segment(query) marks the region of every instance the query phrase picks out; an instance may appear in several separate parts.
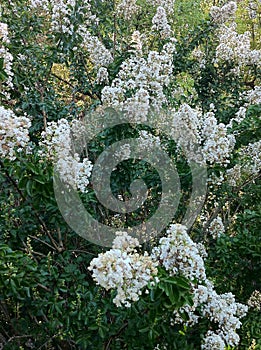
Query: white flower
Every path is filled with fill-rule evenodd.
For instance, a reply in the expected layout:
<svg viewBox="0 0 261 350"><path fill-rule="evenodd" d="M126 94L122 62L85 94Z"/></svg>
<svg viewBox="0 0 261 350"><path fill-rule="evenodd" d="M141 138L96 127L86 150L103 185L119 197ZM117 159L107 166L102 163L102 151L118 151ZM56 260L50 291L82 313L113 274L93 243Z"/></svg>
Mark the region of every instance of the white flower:
<svg viewBox="0 0 261 350"><path fill-rule="evenodd" d="M172 15L174 12L174 8L175 0L147 0L147 3L151 6L159 7L159 6L164 8L164 9L168 15Z"/></svg>
<svg viewBox="0 0 261 350"><path fill-rule="evenodd" d="M261 102L261 86L255 86L255 88L254 89L249 91L246 93L247 97L248 100L250 105L256 104L260 104Z"/></svg>
<svg viewBox="0 0 261 350"><path fill-rule="evenodd" d="M95 281L107 290L111 289L115 289L117 293L113 301L118 307L121 306L130 307L132 302L139 300L143 288L147 286L148 282L157 274L157 262L153 262L150 256L146 253L143 255L138 254L135 248L139 243L137 239L131 237L125 232L117 232L111 249L105 253L100 254L91 261L89 268Z"/></svg>
<svg viewBox="0 0 261 350"><path fill-rule="evenodd" d="M123 1L119 2L116 8L116 13L120 16L121 16L127 20L130 20L133 15L136 14L139 8L140 7L136 4L136 0L121 0Z"/></svg>
<svg viewBox="0 0 261 350"><path fill-rule="evenodd" d="M238 154L239 159L238 160L239 163L234 166L234 167L227 170L227 178L228 182L231 186L235 186L239 185L240 181L244 180L244 178L258 175L260 171L261 167L261 141L256 141L258 142L250 143L245 146L243 146L239 149Z"/></svg>
<svg viewBox="0 0 261 350"><path fill-rule="evenodd" d="M214 22L219 23L223 23L234 18L235 13L237 9L237 6L236 2L232 1L229 2L222 7L214 6L212 6L210 10L210 14Z"/></svg>
<svg viewBox="0 0 261 350"><path fill-rule="evenodd" d="M160 147L161 146L161 142L160 137L152 135L152 134L144 130L140 130L142 131L139 131L139 139L138 137L139 147L142 149L146 149L150 150L158 146Z"/></svg>
<svg viewBox="0 0 261 350"><path fill-rule="evenodd" d="M224 225L221 217L219 216L217 216L211 223L208 230L212 236L212 237L216 239L217 238L221 236L225 231Z"/></svg>
<svg viewBox="0 0 261 350"><path fill-rule="evenodd" d="M85 157L81 162L79 155L73 151L72 134L74 131L74 141L81 138L83 131L83 125L78 121L72 122L72 127L66 119L61 119L57 122L48 122L46 130L42 134L42 140L40 143L42 149L38 154L54 162L60 177L67 185L79 190L83 193L87 191L87 187L89 183L89 179L91 175L92 165L90 161Z"/></svg>
<svg viewBox="0 0 261 350"><path fill-rule="evenodd" d="M181 274L190 280L196 279L203 282L206 278L204 262L199 252L197 245L190 238L187 233L186 227L182 225L178 224L173 224L167 232L169 236L161 238L159 242L159 246L153 249L152 255L155 260L160 260L167 271L169 271L170 275L174 275Z"/></svg>
<svg viewBox="0 0 261 350"><path fill-rule="evenodd" d="M211 164L222 164L226 165L229 161L230 156L234 148L235 143L235 139L234 135L227 134L227 126L222 123L218 124L213 112L210 112L203 116L201 123L202 125L201 135L203 143L203 147L202 151L206 160Z"/></svg>
<svg viewBox="0 0 261 350"><path fill-rule="evenodd" d="M39 8L45 11L49 17L50 15L51 23L51 28L53 32L61 32L68 35L73 35L74 27L71 21L73 15L76 9L76 0L30 0L30 4L31 8L35 9ZM85 25L89 24L91 19L94 19L94 16L92 15L90 10L91 8L90 4L88 0L81 1L81 6L77 6L77 13L82 15L85 21Z"/></svg>
<svg viewBox="0 0 261 350"><path fill-rule="evenodd" d="M23 116L18 117L10 110L0 106L0 156L5 157L13 161L16 157L16 152L20 152L27 147L29 140L29 129L31 125L30 121L27 117Z"/></svg>
<svg viewBox="0 0 261 350"><path fill-rule="evenodd" d="M104 67L100 67L97 73L97 75L96 80L97 84L107 84L109 81L109 77L107 69Z"/></svg>
<svg viewBox="0 0 261 350"><path fill-rule="evenodd" d="M91 35L91 34L86 28L86 26L80 25L77 32L80 37L81 35L82 41L81 47L87 50L90 59L93 64L96 68L105 67L106 67L113 61L112 56L110 52L96 36Z"/></svg>
<svg viewBox="0 0 261 350"><path fill-rule="evenodd" d="M131 151L130 146L129 144L125 144L121 146L119 150L115 152L115 155L114 155L116 159L122 160L129 159L130 157Z"/></svg>
<svg viewBox="0 0 261 350"><path fill-rule="evenodd" d="M236 23L232 23L230 26L222 25L219 29L217 34L219 39L219 44L216 49L216 56L215 63L221 63L221 64L225 61L233 61L237 66L235 71L234 69L234 74L240 74L243 69L246 65L261 67L261 50L251 50L251 32L245 32L242 34L238 34L236 31Z"/></svg>
<svg viewBox="0 0 261 350"><path fill-rule="evenodd" d="M258 311L260 311L261 309L261 292L257 290L255 290L251 295L247 303L250 307Z"/></svg>
<svg viewBox="0 0 261 350"><path fill-rule="evenodd" d="M205 285L193 285L193 306L185 305L173 313L173 317L172 324L179 323L183 323L187 326L197 324L202 317L204 317L218 326L216 333L212 331L208 331L204 339L201 349L225 349L227 345L233 346L237 346L239 342L239 337L236 331L241 325L240 318L245 316L247 311L247 306L236 302L232 293L227 293L219 295L214 289L213 285L207 278L204 282ZM180 316L185 312L188 318L186 321Z"/></svg>
<svg viewBox="0 0 261 350"><path fill-rule="evenodd" d="M163 7L159 6L155 15L152 20L153 26L152 25L152 30L157 31L159 32L161 37L166 38L170 36L172 31L170 26L168 23L165 9Z"/></svg>
<svg viewBox="0 0 261 350"><path fill-rule="evenodd" d="M212 331L208 331L204 339L204 341L201 347L202 350L224 350L226 347L225 343L220 335L217 334Z"/></svg>
<svg viewBox="0 0 261 350"><path fill-rule="evenodd" d="M13 88L13 70L12 72L13 57L9 50L5 45L5 44L9 43L8 33L8 29L7 24L0 22L0 58L3 58L3 64L4 72L6 73L7 77L7 78L4 83L7 88L6 91L3 88L3 94L9 99L9 95L8 90L12 88Z"/></svg>
<svg viewBox="0 0 261 350"><path fill-rule="evenodd" d="M103 105L108 106L117 107L128 113L135 121L139 122L146 121L148 112L151 107L156 111L159 111L166 100L164 93L164 86L168 86L173 68L173 53L175 50L175 41L174 39L165 45L160 53L156 51L149 51L147 58L141 57L139 55L130 57L122 63L118 75L112 82L111 86L105 86L102 91L102 101ZM131 98L125 96L131 92L132 92Z"/></svg>
<svg viewBox="0 0 261 350"><path fill-rule="evenodd" d="M133 44L138 53L142 53L142 45L141 36L139 31L134 31L131 37L132 41Z"/></svg>
<svg viewBox="0 0 261 350"><path fill-rule="evenodd" d="M226 173L228 182L229 185L233 186L237 186L237 185L241 179L242 174L241 173L242 168L241 165L237 164L232 168L228 169L227 169Z"/></svg>
<svg viewBox="0 0 261 350"><path fill-rule="evenodd" d="M76 167L77 171L76 173L76 177L75 181L77 185L77 187L82 193L87 192L87 187L89 183L89 179L91 175L91 173L93 166L91 162L86 158L81 162L78 162L77 166Z"/></svg>

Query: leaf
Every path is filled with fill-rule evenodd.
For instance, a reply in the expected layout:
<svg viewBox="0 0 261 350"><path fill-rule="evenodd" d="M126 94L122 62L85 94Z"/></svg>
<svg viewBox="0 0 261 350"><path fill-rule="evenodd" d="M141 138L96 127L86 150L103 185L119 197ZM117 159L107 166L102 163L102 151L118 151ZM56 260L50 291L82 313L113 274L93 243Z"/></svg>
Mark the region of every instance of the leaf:
<svg viewBox="0 0 261 350"><path fill-rule="evenodd" d="M145 333L149 331L150 327L148 325L147 327L140 329L139 330L140 333Z"/></svg>
<svg viewBox="0 0 261 350"><path fill-rule="evenodd" d="M24 287L24 289L26 292L27 297L30 298L31 297L30 292L30 288L28 287Z"/></svg>
<svg viewBox="0 0 261 350"><path fill-rule="evenodd" d="M10 279L10 282L11 288L14 294L17 294L17 287L15 281L12 279Z"/></svg>
<svg viewBox="0 0 261 350"><path fill-rule="evenodd" d="M28 180L26 184L26 190L29 196L32 197L32 192L33 182L30 180Z"/></svg>
<svg viewBox="0 0 261 350"><path fill-rule="evenodd" d="M88 326L89 331L90 330L97 330L99 328L97 324L94 325L90 326Z"/></svg>

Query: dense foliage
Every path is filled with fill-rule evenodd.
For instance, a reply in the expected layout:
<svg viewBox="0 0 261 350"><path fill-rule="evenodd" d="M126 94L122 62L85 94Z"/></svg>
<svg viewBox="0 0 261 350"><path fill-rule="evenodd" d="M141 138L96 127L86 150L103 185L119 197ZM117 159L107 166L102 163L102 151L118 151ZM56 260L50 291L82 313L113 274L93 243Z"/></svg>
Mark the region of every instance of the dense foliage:
<svg viewBox="0 0 261 350"><path fill-rule="evenodd" d="M0 6L0 225L0 349L131 349L170 349L215 349L261 349L261 279L260 211L261 125L261 46L261 1L218 2L171 0L12 0L3 0ZM110 246L85 239L68 225L57 203L53 180L58 171L69 193L77 191L86 210L99 222L119 231ZM148 188L146 202L131 212L117 212L101 204L93 187L93 167L105 150L121 140L127 140L124 145L119 142L115 158L119 160L110 177L111 190L119 205L133 197L132 181L142 179ZM168 169L155 168L149 161L154 157L161 157L162 149L175 164L179 179L179 203L171 219L160 233L139 241L128 233L129 228L144 224L155 215L164 193L161 176L168 176ZM191 166L194 161L207 169L207 187L193 223L185 225L184 220L194 186ZM100 115L111 127L100 129L78 154L71 152L70 137L77 141L88 127L99 123ZM142 158L133 156L131 138L138 144L138 151L153 155ZM114 116L131 116L131 122L114 125L111 121ZM193 147L196 143L200 146L202 159L194 159ZM155 125L146 122L152 114ZM204 178L196 185L204 187ZM84 221L76 223L80 227L86 225Z"/></svg>

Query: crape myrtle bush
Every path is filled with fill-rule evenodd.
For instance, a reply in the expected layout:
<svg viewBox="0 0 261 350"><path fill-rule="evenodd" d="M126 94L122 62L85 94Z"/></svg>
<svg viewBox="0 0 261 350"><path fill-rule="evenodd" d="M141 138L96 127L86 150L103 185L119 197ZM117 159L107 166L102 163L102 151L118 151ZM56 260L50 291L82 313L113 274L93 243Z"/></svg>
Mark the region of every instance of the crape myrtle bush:
<svg viewBox="0 0 261 350"><path fill-rule="evenodd" d="M0 222L0 348L7 349L219 349L261 349L260 319L261 299L260 272L260 159L261 65L260 38L261 1L220 2L216 4L202 1L163 0L121 1L53 0L3 1L0 6L0 157L1 208ZM175 162L180 179L181 200L172 222L160 236L140 245L136 238L130 237L124 230L153 216L159 204L162 190L159 174L148 162L131 158L129 145L125 144L117 151L127 159L120 162L111 177L111 188L114 196L125 200L131 197L130 182L141 177L147 185L149 194L145 204L133 213L116 214L100 204L93 190L91 180L92 166L105 148L118 140L137 137L141 148L148 149L157 145L162 147ZM96 245L76 235L65 222L56 203L53 186L53 161L58 158L57 166L66 183L79 192L86 209L101 223L120 229L110 249ZM208 167L208 189L202 209L191 229L181 225L192 190L190 162L182 151L186 141L183 131L188 129L201 146L203 158ZM70 135L80 135L83 117L98 110L109 119L116 110L131 116L137 123L106 129L86 145L87 153L73 154L70 150ZM143 125L151 109L163 117L166 110L173 116L173 141L158 129Z"/></svg>

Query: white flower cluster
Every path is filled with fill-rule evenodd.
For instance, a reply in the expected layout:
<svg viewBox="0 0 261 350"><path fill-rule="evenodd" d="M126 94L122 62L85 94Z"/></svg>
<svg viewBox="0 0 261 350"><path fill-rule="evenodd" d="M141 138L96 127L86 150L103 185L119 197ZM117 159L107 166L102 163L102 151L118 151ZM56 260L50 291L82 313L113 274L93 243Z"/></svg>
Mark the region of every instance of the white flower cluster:
<svg viewBox="0 0 261 350"><path fill-rule="evenodd" d="M16 152L21 152L27 145L29 141L29 135L28 131L31 125L30 121L27 117L23 116L18 117L10 110L0 106L0 157L5 157L11 160L16 160Z"/></svg>
<svg viewBox="0 0 261 350"><path fill-rule="evenodd" d="M130 155L131 155L131 151L130 146L129 144L125 144L121 146L117 152L115 152L114 157L117 159L123 160L125 159L129 159Z"/></svg>
<svg viewBox="0 0 261 350"><path fill-rule="evenodd" d="M241 180L247 177L258 175L260 171L261 167L261 141L256 141L258 142L248 144L247 146L243 146L238 152L240 163L235 165L233 168L227 170L226 174L227 174L228 183L232 186L237 186Z"/></svg>
<svg viewBox="0 0 261 350"><path fill-rule="evenodd" d="M254 175L259 173L261 168L261 140L253 143L250 143L246 146L242 147L239 153L241 157L245 159L246 161L244 165L245 169L246 167L248 171L249 172Z"/></svg>
<svg viewBox="0 0 261 350"><path fill-rule="evenodd" d="M78 161L78 163L76 169L76 177L75 181L80 192L84 193L87 192L87 187L89 183L89 179L91 175L91 173L93 166L91 162L86 158L81 162Z"/></svg>
<svg viewBox="0 0 261 350"><path fill-rule="evenodd" d="M122 0L122 1L118 3L116 7L116 11L117 15L121 16L127 20L129 20L133 17L132 16L136 14L139 8L140 7L136 4L136 0Z"/></svg>
<svg viewBox="0 0 261 350"><path fill-rule="evenodd" d="M164 8L167 14L169 15L173 14L174 10L174 8L175 0L147 0L147 2L149 5L159 7L159 6Z"/></svg>
<svg viewBox="0 0 261 350"><path fill-rule="evenodd" d="M90 59L93 65L97 68L103 67L107 67L113 60L112 56L110 52L103 44L98 38L97 36L93 36L87 29L86 26L80 26L77 32L81 37L82 39L82 43L81 45L83 49L87 50Z"/></svg>
<svg viewBox="0 0 261 350"><path fill-rule="evenodd" d="M232 23L230 26L222 25L219 29L217 34L219 39L219 43L216 49L216 54L215 63L221 63L225 61L232 61L236 63L238 67L233 73L238 74L242 71L240 70L247 65L254 65L260 68L261 64L261 50L251 50L251 36L250 32L246 32L242 34L238 34L236 30L236 23Z"/></svg>
<svg viewBox="0 0 261 350"><path fill-rule="evenodd" d="M167 38L171 36L172 31L170 26L168 23L166 12L164 8L160 6L159 6L155 15L152 20L152 25L153 23L152 30L153 31L155 31L159 33L162 38Z"/></svg>
<svg viewBox="0 0 261 350"><path fill-rule="evenodd" d="M33 8L38 8L40 7L47 11L48 11L48 7L49 1L47 0L30 0L30 7Z"/></svg>
<svg viewBox="0 0 261 350"><path fill-rule="evenodd" d="M192 240L187 233L187 230L185 226L178 224L171 225L169 230L167 230L168 236L166 237L162 237L159 242L159 246L154 248L152 252L152 257L156 260L161 261L166 270L172 275L182 274L191 281L195 280L204 281L206 278L204 263L203 259L200 253L196 243L192 241Z"/></svg>
<svg viewBox="0 0 261 350"><path fill-rule="evenodd" d="M6 23L4 23L0 22L0 35L1 41L5 43L9 43L8 32L8 28Z"/></svg>
<svg viewBox="0 0 261 350"><path fill-rule="evenodd" d="M12 88L13 86L13 81L12 83L13 77L12 67L13 57L11 53L10 53L8 49L8 48L4 45L9 43L8 33L8 29L7 24L0 22L0 56L4 61L4 70L7 76L5 83L8 88ZM9 97L8 93L5 92L3 93L7 96L5 97Z"/></svg>
<svg viewBox="0 0 261 350"><path fill-rule="evenodd" d="M138 139L140 148L150 151L156 146L158 146L162 148L161 145L161 141L160 137L154 135L144 130L140 130L142 131L139 131L139 137Z"/></svg>
<svg viewBox="0 0 261 350"><path fill-rule="evenodd" d="M157 344L155 348L153 349L156 350L167 350L167 346L163 344Z"/></svg>
<svg viewBox="0 0 261 350"><path fill-rule="evenodd" d="M256 2L254 1L249 1L248 4L248 10L249 18L251 19L255 19L257 17L258 9L258 4L256 0ZM260 4L260 1L259 2Z"/></svg>
<svg viewBox="0 0 261 350"><path fill-rule="evenodd" d="M216 332L221 339L228 345L233 346L237 346L240 339L235 330L240 329L241 323L239 319L245 316L249 307L240 303L235 302L235 299L232 293L225 293L220 295L216 293L212 287L208 291L207 301L201 308L202 315L207 318L211 321L218 324L219 330Z"/></svg>
<svg viewBox="0 0 261 350"><path fill-rule="evenodd" d="M240 164L236 164L233 168L227 169L226 173L227 177L228 184L231 186L235 186L234 187L238 185L242 177L241 169L241 165Z"/></svg>
<svg viewBox="0 0 261 350"><path fill-rule="evenodd" d="M134 31L131 37L132 44L137 52L137 54L141 54L142 52L142 47L143 47L141 34L140 33L139 31Z"/></svg>
<svg viewBox="0 0 261 350"><path fill-rule="evenodd" d="M39 145L43 148L41 149L40 154L52 161L55 161L56 155L62 152L63 148L67 154L71 148L70 127L69 122L65 119L61 119L57 122L48 122L46 130L42 132L41 137L42 135L42 140Z"/></svg>
<svg viewBox="0 0 261 350"><path fill-rule="evenodd" d="M149 51L147 59L142 57L134 56L128 59L122 63L120 70L117 76L112 82L111 86L105 86L102 91L102 102L104 106L120 107L131 115L137 122L146 120L147 114L151 105L157 112L166 101L166 99L162 88L170 83L170 78L173 68L173 54L175 51L175 39L164 45L163 49L160 53L156 51ZM133 96L127 98L124 96L133 91L135 91Z"/></svg>
<svg viewBox="0 0 261 350"><path fill-rule="evenodd" d="M218 333L217 334L212 331L208 331L204 339L204 341L201 347L202 350L224 350L226 347L225 343Z"/></svg>
<svg viewBox="0 0 261 350"><path fill-rule="evenodd" d="M209 188L212 189L214 187L222 185L222 184L225 179L224 174L220 169L219 174L211 173L209 175L207 180L209 185Z"/></svg>
<svg viewBox="0 0 261 350"><path fill-rule="evenodd" d="M246 95L249 102L249 104L253 105L256 104L261 104L261 86L255 86L255 88L254 89L247 92Z"/></svg>
<svg viewBox="0 0 261 350"><path fill-rule="evenodd" d="M218 124L217 120L213 112L209 112L203 115L200 111L192 108L188 104L183 104L177 111L173 113L173 120L172 133L173 139L177 142L177 146L184 151L188 160L194 160L200 163L204 160L212 164L222 164L226 165L229 161L230 156L235 144L235 136L228 134L228 127L221 123Z"/></svg>
<svg viewBox="0 0 261 350"><path fill-rule="evenodd" d="M107 290L116 288L117 294L113 301L118 306L124 306L129 307L131 301L137 301L142 292L141 291L153 278L157 279L157 267L160 263L172 276L177 275L182 275L191 281L191 288L193 292L193 305L186 305L173 312L173 318L170 324L181 323L192 325L198 323L201 318L206 318L218 326L216 332L208 331L202 345L201 349L208 349L212 346L216 349L224 350L225 346L236 346L239 342L239 337L235 331L241 326L240 318L244 317L248 309L245 305L236 302L234 297L231 293L227 293L219 295L214 289L213 284L206 278L205 268L203 258L206 254L203 244L198 245L192 241L188 234L185 226L178 224L173 224L167 232L168 236L160 239L158 246L153 248L151 256L146 253L143 255L139 255L135 248L139 243L137 239L131 237L125 232L118 232L116 238L114 239L112 249L102 254L92 260L89 268L92 272L93 277L96 282ZM188 319L186 322L182 316L186 312Z"/></svg>
<svg viewBox="0 0 261 350"><path fill-rule="evenodd" d="M257 290L255 290L251 295L247 303L249 307L250 307L258 311L260 311L261 309L261 292Z"/></svg>
<svg viewBox="0 0 261 350"><path fill-rule="evenodd" d="M239 344L239 337L236 331L241 325L240 318L244 317L248 309L248 306L236 302L232 293L227 293L219 295L214 289L213 284L206 278L203 285L193 285L193 306L187 305L182 307L177 311L174 312L174 319L172 320L172 324L179 323L185 323L187 326L197 324L201 318L206 318L218 326L217 332L208 331L204 339L201 349L212 349L211 346L217 346L213 349L224 350L226 345L235 346ZM185 313L189 319L186 321L180 316Z"/></svg>
<svg viewBox="0 0 261 350"><path fill-rule="evenodd" d="M167 232L168 236L160 239L159 246L154 248L152 254L153 259L160 262L165 269L172 275L182 274L191 281L191 287L193 291L193 306L185 305L173 313L172 325L176 323L184 323L187 325L192 325L198 323L200 318L204 317L217 324L219 328L216 333L208 332L201 349L210 349L209 345L221 344L222 348L216 347L215 349L224 350L226 344L232 346L238 345L239 337L236 332L242 323L238 320L245 315L247 311L247 306L235 302L235 298L231 293L227 293L219 295L214 289L213 284L206 278L205 268L203 258L206 254L204 247L198 245L188 236L186 227L178 224L173 224ZM187 314L189 320L185 321L182 317L183 312Z"/></svg>
<svg viewBox="0 0 261 350"><path fill-rule="evenodd" d="M228 3L221 7L216 6L212 6L210 10L210 14L214 22L219 24L224 23L234 18L236 10L237 10L237 6L236 2L232 1Z"/></svg>
<svg viewBox="0 0 261 350"><path fill-rule="evenodd" d="M225 228L221 217L219 216L218 216L214 219L213 219L208 229L208 231L212 236L215 239L221 236L225 232Z"/></svg>
<svg viewBox="0 0 261 350"><path fill-rule="evenodd" d="M127 99L123 105L123 110L129 114L127 115L134 117L136 122L139 123L146 121L146 116L148 115L149 109L149 105L150 99L148 91L143 88L140 88L135 94L134 96Z"/></svg>
<svg viewBox="0 0 261 350"><path fill-rule="evenodd" d="M47 158L52 161L56 162L56 168L60 176L65 183L75 189L79 190L83 193L87 191L87 187L89 183L89 179L91 175L92 165L90 161L85 157L81 162L79 154L73 151L72 138L72 132L73 128L66 119L61 119L57 122L49 122L45 131L42 132L42 140L40 145L43 149L38 153L42 156Z"/></svg>
<svg viewBox="0 0 261 350"><path fill-rule="evenodd" d="M229 124L227 125L230 129L231 128L233 127L233 123L236 122L238 124L239 124L245 119L247 110L245 107L240 107L238 111L236 113L234 118L231 118Z"/></svg>
<svg viewBox="0 0 261 350"><path fill-rule="evenodd" d="M76 4L76 0L54 0L56 1L52 1L52 31L57 32L61 31L62 33L72 35L73 31L73 25L71 22L71 18L70 18L74 11L74 8Z"/></svg>
<svg viewBox="0 0 261 350"><path fill-rule="evenodd" d="M205 69L206 61L206 56L204 52L202 51L200 47L196 47L192 52L192 57L199 63L199 67L203 69L204 67Z"/></svg>
<svg viewBox="0 0 261 350"><path fill-rule="evenodd" d="M91 262L89 268L92 272L92 276L97 283L107 290L116 288L117 294L113 301L118 307L121 306L130 307L130 301L137 301L142 293L142 289L157 275L157 263L152 261L151 257L146 252L144 255L140 255L135 248L139 243L137 239L131 237L125 232L118 232L116 238L114 239L112 249L104 253L99 254L97 258L94 258Z"/></svg>
<svg viewBox="0 0 261 350"><path fill-rule="evenodd" d="M100 67L97 73L96 82L98 84L108 84L109 82L109 75L107 69L104 67Z"/></svg>
<svg viewBox="0 0 261 350"><path fill-rule="evenodd" d="M72 35L74 30L74 26L71 21L72 16L75 14L76 9L77 1L75 0L31 0L30 3L31 8L41 8L45 11L51 16L51 28L53 32L61 32L65 34ZM89 0L81 0L81 6L77 6L77 13L85 16L85 25L88 24L90 19L94 18L91 14L90 9L90 5Z"/></svg>
<svg viewBox="0 0 261 350"><path fill-rule="evenodd" d="M173 313L173 317L174 317L171 321L172 326L176 324L181 324L185 323L186 326L192 326L198 323L200 318L200 316L196 313L196 309L201 305L207 301L208 291L208 287L204 285L200 285L196 286L192 286L193 296L193 306L187 305L182 306L179 310L175 310ZM187 319L185 322L183 317L181 316L185 313L187 315ZM209 284L208 281L205 281L206 284Z"/></svg>
<svg viewBox="0 0 261 350"><path fill-rule="evenodd" d="M185 154L188 160L195 160L201 162L202 160L199 154L195 154L196 148L195 150L195 146L200 145L201 140L200 133L200 122L198 112L190 107L188 104L182 104L178 110L173 113L173 120L172 131L171 129L173 139L176 141L177 145Z"/></svg>
<svg viewBox="0 0 261 350"><path fill-rule="evenodd" d="M211 164L222 164L226 165L230 162L229 159L235 145L235 139L234 135L228 134L227 131L227 126L222 123L218 123L213 112L209 112L204 115L202 119L202 128L201 132L203 144L203 152L206 161L207 161Z"/></svg>

